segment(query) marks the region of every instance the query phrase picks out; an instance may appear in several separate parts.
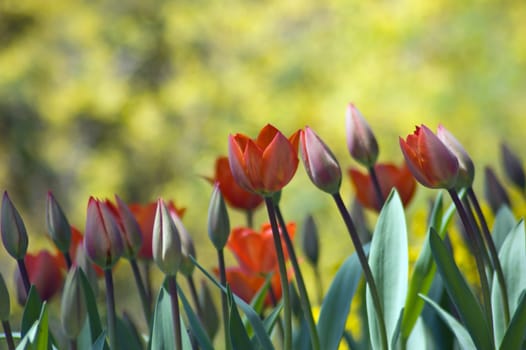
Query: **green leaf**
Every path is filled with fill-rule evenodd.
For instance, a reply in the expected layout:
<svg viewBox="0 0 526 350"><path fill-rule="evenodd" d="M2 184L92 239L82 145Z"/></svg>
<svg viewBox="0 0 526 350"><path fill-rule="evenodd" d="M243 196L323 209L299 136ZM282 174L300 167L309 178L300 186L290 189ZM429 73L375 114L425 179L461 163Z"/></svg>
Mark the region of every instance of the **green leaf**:
<svg viewBox="0 0 526 350"><path fill-rule="evenodd" d="M184 309L190 324L191 329L196 339L199 344L201 349L206 350L213 350L213 346L211 342L198 317L193 310L188 300L182 290L179 286L177 286L178 290L179 297L181 300Z"/></svg>
<svg viewBox="0 0 526 350"><path fill-rule="evenodd" d="M240 298L233 294L234 301L238 305L249 320L254 330L257 339L264 350L269 350L274 349L274 347L259 316L253 309L253 308ZM226 289L197 262L194 257L190 256L190 258L196 267L213 283L225 293L226 293Z"/></svg>
<svg viewBox="0 0 526 350"><path fill-rule="evenodd" d="M35 322L39 319L41 312L42 306L42 302L40 297L34 285L31 285L23 312L21 326L21 336L24 337Z"/></svg>
<svg viewBox="0 0 526 350"><path fill-rule="evenodd" d="M249 337L246 331L236 306L233 295L227 286L227 296L229 316L228 321L228 326L231 344L232 344L232 349L236 350L240 350L251 349L252 345Z"/></svg>
<svg viewBox="0 0 526 350"><path fill-rule="evenodd" d="M131 329L129 325L125 323L125 321L118 317L116 319L116 330L117 336L119 340L119 347L129 350L139 350L143 349L143 345L141 341L134 332L135 330Z"/></svg>
<svg viewBox="0 0 526 350"><path fill-rule="evenodd" d="M406 349L427 349L431 348L432 343L428 340L432 337L427 331L426 327L421 317L418 317L414 327L407 341Z"/></svg>
<svg viewBox="0 0 526 350"><path fill-rule="evenodd" d="M438 270L444 282L447 291L451 299L455 305L466 328L471 336L474 343L478 349L493 349L493 339L487 322L481 309L480 305L471 291L467 283L460 272L447 248L433 228L431 230L429 238L431 249L437 265Z"/></svg>
<svg viewBox="0 0 526 350"><path fill-rule="evenodd" d="M321 349L332 350L338 348L345 329L345 325L350 309L351 302L357 288L362 272L362 270L356 252L345 260L333 279L329 289L323 300L318 321L317 328L319 335ZM363 249L367 252L370 245L365 245Z"/></svg>
<svg viewBox="0 0 526 350"><path fill-rule="evenodd" d="M509 232L502 245L499 252L499 256L505 280L510 311L510 315L513 315L517 307L520 295L526 287L526 235L524 221L520 220L518 224ZM505 325L502 301L502 293L495 274L494 276L492 290L492 308L494 321L495 337L496 344L500 343L509 325Z"/></svg>
<svg viewBox="0 0 526 350"><path fill-rule="evenodd" d="M80 350L86 350L91 349L94 345L101 337L103 331L95 297L90 283L82 269L80 269L81 282L85 298L87 313L87 322L83 328L77 342ZM109 349L108 343L104 343L104 349ZM102 339L105 341L105 334Z"/></svg>
<svg viewBox="0 0 526 350"><path fill-rule="evenodd" d="M420 297L424 300L437 312L440 317L455 335L459 343L460 347L464 350L476 350L476 348L469 333L467 331L456 319L443 309L436 303L425 295L421 294L420 293Z"/></svg>
<svg viewBox="0 0 526 350"><path fill-rule="evenodd" d="M400 314L404 306L407 292L408 270L408 251L406 222L403 205L397 192L393 190L384 205L377 222L371 243L370 254L368 259L372 274L375 281L383 311L388 340L389 343L393 338ZM377 317L376 312L368 285L366 299L370 336L373 350L381 348Z"/></svg>
<svg viewBox="0 0 526 350"><path fill-rule="evenodd" d="M93 345L92 350L102 350L106 348L107 346L106 337L106 333L104 330L94 342Z"/></svg>
<svg viewBox="0 0 526 350"><path fill-rule="evenodd" d="M510 324L504 336L501 344L499 348L501 350L511 350L518 349L516 350L524 349L523 344L524 346L526 331L526 290L521 296L515 312L510 322Z"/></svg>
<svg viewBox="0 0 526 350"><path fill-rule="evenodd" d="M508 206L504 205L498 210L493 226L492 231L492 235L497 251L499 251L506 237L511 230L516 226L517 222L512 212Z"/></svg>
<svg viewBox="0 0 526 350"><path fill-rule="evenodd" d="M264 320L263 322L268 334L271 334L274 327L279 318L279 315L283 307L283 301L280 301L273 309L269 314Z"/></svg>
<svg viewBox="0 0 526 350"><path fill-rule="evenodd" d="M23 349L46 350L51 347L49 334L48 319L47 308L47 304L44 302L39 313L39 317L38 317L27 331L25 335L21 340L16 349Z"/></svg>
<svg viewBox="0 0 526 350"><path fill-rule="evenodd" d="M426 239L415 264L411 278L409 282L409 287L404 308L404 314L402 322L402 336L405 340L409 337L417 319L421 313L424 305L424 301L418 297L419 293L427 294L430 288L436 272L436 268L431 251L428 238ZM450 205L445 213L443 213L442 205L443 199L443 192L439 192L435 201L431 212L427 234L432 226L443 240L446 230L456 210L454 204Z"/></svg>

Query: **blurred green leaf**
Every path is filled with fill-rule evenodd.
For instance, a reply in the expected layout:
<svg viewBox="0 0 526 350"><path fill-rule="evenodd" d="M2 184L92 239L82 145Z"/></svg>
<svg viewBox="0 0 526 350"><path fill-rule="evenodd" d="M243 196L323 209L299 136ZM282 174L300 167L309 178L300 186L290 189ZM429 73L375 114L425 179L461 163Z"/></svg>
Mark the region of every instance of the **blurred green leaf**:
<svg viewBox="0 0 526 350"><path fill-rule="evenodd" d="M101 337L103 331L95 297L90 283L82 269L80 271L81 283L84 291L87 313L87 321L81 332L77 341L80 350L87 350L92 348L92 343L94 345ZM108 343L103 345L104 349L109 349ZM105 336L101 338L105 340Z"/></svg>
<svg viewBox="0 0 526 350"><path fill-rule="evenodd" d="M510 324L504 336L499 348L501 350L516 350L524 349L525 343L526 331L526 291L522 293L518 303L516 310L511 319Z"/></svg>
<svg viewBox="0 0 526 350"><path fill-rule="evenodd" d="M21 336L24 337L33 325L36 320L38 320L41 314L42 302L34 285L31 285L24 309L22 317L21 328Z"/></svg>
<svg viewBox="0 0 526 350"><path fill-rule="evenodd" d="M500 249L509 232L516 226L517 222L512 212L508 206L503 206L498 210L493 226L492 231L492 235L497 251L500 251Z"/></svg>
<svg viewBox="0 0 526 350"><path fill-rule="evenodd" d="M460 272L447 248L433 228L432 228L429 236L430 246L437 265L438 270L443 280L449 295L456 307L464 324L478 350L479 349L493 349L493 341L488 322L485 318L480 305Z"/></svg>
<svg viewBox="0 0 526 350"><path fill-rule="evenodd" d="M116 319L116 330L117 336L119 340L119 346L122 346L123 349L130 350L142 350L144 347L141 341L137 336L134 330L130 328L130 325L125 322L118 316Z"/></svg>
<svg viewBox="0 0 526 350"><path fill-rule="evenodd" d="M192 308L188 300L179 285L177 286L178 290L179 296L186 314L189 321L192 332L200 346L201 349L206 350L213 350L213 346L211 342L198 317Z"/></svg>
<svg viewBox="0 0 526 350"><path fill-rule="evenodd" d="M230 338L231 343L234 350L240 350L251 349L252 345L236 306L233 295L229 287L227 287L227 299L228 303L229 317L228 326Z"/></svg>
<svg viewBox="0 0 526 350"><path fill-rule="evenodd" d="M375 281L383 311L388 340L389 344L396 335L394 334L406 299L408 275L408 255L407 232L404 209L399 196L396 190L392 190L381 211L373 235L368 262ZM373 349L380 349L381 347L376 311L368 287L367 289L367 312L372 345Z"/></svg>

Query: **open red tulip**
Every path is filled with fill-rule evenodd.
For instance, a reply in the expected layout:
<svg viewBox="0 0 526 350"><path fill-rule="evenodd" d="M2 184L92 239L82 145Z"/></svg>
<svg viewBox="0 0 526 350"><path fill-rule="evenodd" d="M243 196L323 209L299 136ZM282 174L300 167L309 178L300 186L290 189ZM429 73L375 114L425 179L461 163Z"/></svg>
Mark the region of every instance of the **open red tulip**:
<svg viewBox="0 0 526 350"><path fill-rule="evenodd" d="M248 303L250 302L265 283L266 279L263 275L250 274L238 267L226 268L226 279L233 293L241 298ZM272 293L267 293L267 297L265 299L265 306L273 306L281 297L282 293L278 271L272 275L270 283L270 288L272 288Z"/></svg>
<svg viewBox="0 0 526 350"><path fill-rule="evenodd" d="M388 163L377 163L374 167L382 193L383 200L385 201L392 188L396 188L401 198L403 205L406 206L412 199L416 189L416 182L405 162L401 167ZM358 201L361 205L365 207L379 212L381 209L378 203L375 190L372 179L368 173L363 173L356 169L352 168L348 170Z"/></svg>
<svg viewBox="0 0 526 350"><path fill-rule="evenodd" d="M299 131L293 134L290 138L287 138L277 129L268 123L260 132L256 139L252 139L242 134L229 135L229 162L233 177L240 186L249 191L265 196L269 196L276 192L280 191L284 186L290 182L296 171L299 162L298 155Z"/></svg>

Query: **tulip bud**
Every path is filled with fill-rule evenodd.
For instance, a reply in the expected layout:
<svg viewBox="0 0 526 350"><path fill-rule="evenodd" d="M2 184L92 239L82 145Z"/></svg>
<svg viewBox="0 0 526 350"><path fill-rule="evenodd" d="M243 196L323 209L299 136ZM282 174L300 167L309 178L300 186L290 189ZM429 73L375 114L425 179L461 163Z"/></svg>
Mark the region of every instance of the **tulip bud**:
<svg viewBox="0 0 526 350"><path fill-rule="evenodd" d="M304 253L309 263L315 266L318 264L319 256L319 239L318 230L315 222L313 216L309 214L305 219L302 226L301 242Z"/></svg>
<svg viewBox="0 0 526 350"><path fill-rule="evenodd" d="M505 173L509 180L517 187L524 192L526 188L526 176L520 158L513 152L509 148L505 143L501 143L501 152L503 165Z"/></svg>
<svg viewBox="0 0 526 350"><path fill-rule="evenodd" d="M7 321L9 317L10 313L10 299L7 287L6 286L5 282L1 274L0 275L0 321Z"/></svg>
<svg viewBox="0 0 526 350"><path fill-rule="evenodd" d="M342 173L339 164L334 155L328 147L311 128L307 126L301 133L300 137L301 141L301 156L304 165L309 177L314 184L323 191L332 194L338 193L341 185L342 177Z"/></svg>
<svg viewBox="0 0 526 350"><path fill-rule="evenodd" d="M157 206L153 229L152 247L154 260L160 269L167 275L175 275L180 266L181 258L181 243L179 234L166 205L162 199L157 200Z"/></svg>
<svg viewBox="0 0 526 350"><path fill-rule="evenodd" d="M193 273L194 265L190 257L191 256L195 258L196 254L195 247L192 238L189 233L184 226L183 222L178 215L172 211L171 216L178 231L181 243L181 259L180 270L183 275L189 276Z"/></svg>
<svg viewBox="0 0 526 350"><path fill-rule="evenodd" d="M86 320L87 311L80 273L81 273L79 266L69 270L68 275L67 275L61 302L61 320L63 328L67 337L73 340L77 338Z"/></svg>
<svg viewBox="0 0 526 350"><path fill-rule="evenodd" d="M230 232L230 226L228 212L222 195L218 185L215 185L210 202L208 214L208 235L217 250L223 249L227 243Z"/></svg>
<svg viewBox="0 0 526 350"><path fill-rule="evenodd" d="M116 263L123 253L123 244L118 226L110 210L105 203L90 197L87 210L86 226L85 230L84 245L88 257L97 265L104 269L109 269Z"/></svg>
<svg viewBox="0 0 526 350"><path fill-rule="evenodd" d="M135 217L126 203L119 197L115 195L117 206L117 216L124 245L124 257L128 259L135 258L142 245L143 239L142 233L139 225Z"/></svg>
<svg viewBox="0 0 526 350"><path fill-rule="evenodd" d="M484 190L486 198L494 214L496 214L501 207L501 206L505 205L509 207L511 206L511 202L507 193L503 185L501 184L493 170L489 167L485 167L485 175Z"/></svg>
<svg viewBox="0 0 526 350"><path fill-rule="evenodd" d="M83 245L78 245L76 252L76 263L78 267L82 270L86 277L90 285L94 295L97 296L99 291L98 282L98 276L93 264L89 260L86 253L85 249Z"/></svg>
<svg viewBox="0 0 526 350"><path fill-rule="evenodd" d="M437 131L437 136L446 146L457 158L459 165L458 173L455 187L458 189L465 188L469 188L472 186L474 178L475 170L472 160L462 145L446 128L439 124Z"/></svg>
<svg viewBox="0 0 526 350"><path fill-rule="evenodd" d="M64 253L69 252L71 241L71 227L63 211L53 195L51 191L49 191L47 196L46 211L46 221L48 233L59 250Z"/></svg>
<svg viewBox="0 0 526 350"><path fill-rule="evenodd" d="M347 144L351 156L357 161L368 168L374 165L378 156L378 145L375 137L370 127L358 109L351 103L348 105L346 117Z"/></svg>
<svg viewBox="0 0 526 350"><path fill-rule="evenodd" d="M215 305L209 288L207 284L204 280L201 280L198 298L201 309L206 311L201 315L202 319L203 325L210 339L213 339L217 333L219 329L219 318L217 309Z"/></svg>
<svg viewBox="0 0 526 350"><path fill-rule="evenodd" d="M14 258L18 260L23 259L26 253L28 245L28 238L26 228L20 215L8 195L6 190L3 196L0 221L0 225L3 244L8 253Z"/></svg>

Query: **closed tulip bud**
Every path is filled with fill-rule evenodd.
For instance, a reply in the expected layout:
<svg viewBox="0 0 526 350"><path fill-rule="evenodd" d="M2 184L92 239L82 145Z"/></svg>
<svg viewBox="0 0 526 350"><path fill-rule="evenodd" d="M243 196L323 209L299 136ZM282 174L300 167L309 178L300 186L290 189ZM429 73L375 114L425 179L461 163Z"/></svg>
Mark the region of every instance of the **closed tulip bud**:
<svg viewBox="0 0 526 350"><path fill-rule="evenodd" d="M81 277L80 275L81 271L78 266L71 269L67 275L61 302L61 320L64 331L67 337L73 340L77 338L86 320L87 311Z"/></svg>
<svg viewBox="0 0 526 350"><path fill-rule="evenodd" d="M485 167L485 175L484 190L486 198L494 214L496 214L501 207L501 206L505 205L509 207L511 206L511 202L509 197L504 187L498 179L494 171L489 167Z"/></svg>
<svg viewBox="0 0 526 350"><path fill-rule="evenodd" d="M91 197L88 204L84 242L85 249L88 256L95 264L104 269L109 269L115 264L122 255L124 249L120 231L112 213L105 203Z"/></svg>
<svg viewBox="0 0 526 350"><path fill-rule="evenodd" d="M472 160L462 145L446 128L439 124L437 131L437 136L446 146L457 158L459 165L459 169L455 187L458 189L465 188L470 188L473 183L475 172L475 168Z"/></svg>
<svg viewBox="0 0 526 350"><path fill-rule="evenodd" d="M181 261L181 242L179 234L174 222L165 203L161 198L157 202L157 206L153 229L152 247L154 260L158 266L165 275L175 275L179 268Z"/></svg>
<svg viewBox="0 0 526 350"><path fill-rule="evenodd" d="M47 196L46 211L46 221L48 233L59 250L64 253L69 252L71 241L71 227L63 211L53 195L51 191L49 191Z"/></svg>
<svg viewBox="0 0 526 350"><path fill-rule="evenodd" d="M502 161L505 173L508 178L512 183L514 185L522 191L524 192L526 189L526 177L522 163L519 157L504 143L501 143L501 149Z"/></svg>
<svg viewBox="0 0 526 350"><path fill-rule="evenodd" d="M304 253L309 263L315 266L318 264L319 256L319 240L318 229L316 224L312 215L308 215L305 219L302 226L301 242Z"/></svg>
<svg viewBox="0 0 526 350"><path fill-rule="evenodd" d="M76 252L76 265L82 270L86 277L90 285L94 295L97 296L99 291L98 282L98 276L94 266L88 258L83 245L78 245Z"/></svg>
<svg viewBox="0 0 526 350"><path fill-rule="evenodd" d="M321 190L330 194L335 194L339 192L342 180L342 174L340 166L334 155L328 147L318 136L312 129L307 126L300 134L301 156L304 166L311 181Z"/></svg>
<svg viewBox="0 0 526 350"><path fill-rule="evenodd" d="M128 259L135 258L142 246L143 238L140 227L135 217L126 203L119 197L115 195L117 206L116 218L120 228L124 245L124 257Z"/></svg>
<svg viewBox="0 0 526 350"><path fill-rule="evenodd" d="M209 205L208 216L208 235L217 250L220 250L224 248L228 240L230 232L230 224L227 209L223 197L218 185L215 185Z"/></svg>
<svg viewBox="0 0 526 350"><path fill-rule="evenodd" d="M10 299L7 287L4 280L2 275L0 273L0 321L7 321L9 317L10 313Z"/></svg>
<svg viewBox="0 0 526 350"><path fill-rule="evenodd" d="M178 231L181 244L181 259L180 270L182 274L186 276L190 276L194 269L194 265L189 256L196 258L196 253L194 244L192 238L189 233L186 229L180 217L174 212L172 212L171 216Z"/></svg>
<svg viewBox="0 0 526 350"><path fill-rule="evenodd" d="M205 310L201 316L202 318L203 325L210 339L214 339L219 329L219 317L217 309L214 303L212 295L208 286L204 280L201 280L198 298L201 310Z"/></svg>
<svg viewBox="0 0 526 350"><path fill-rule="evenodd" d="M379 150L378 149L378 145L375 137L370 127L358 109L352 104L352 103L348 105L346 116L346 123L347 143L348 149L352 157L358 162L366 167L370 167L374 165L377 159Z"/></svg>
<svg viewBox="0 0 526 350"><path fill-rule="evenodd" d="M21 217L8 195L6 190L3 196L0 221L0 225L3 244L8 253L14 258L18 260L23 259L27 251L28 243L28 238L26 229Z"/></svg>

